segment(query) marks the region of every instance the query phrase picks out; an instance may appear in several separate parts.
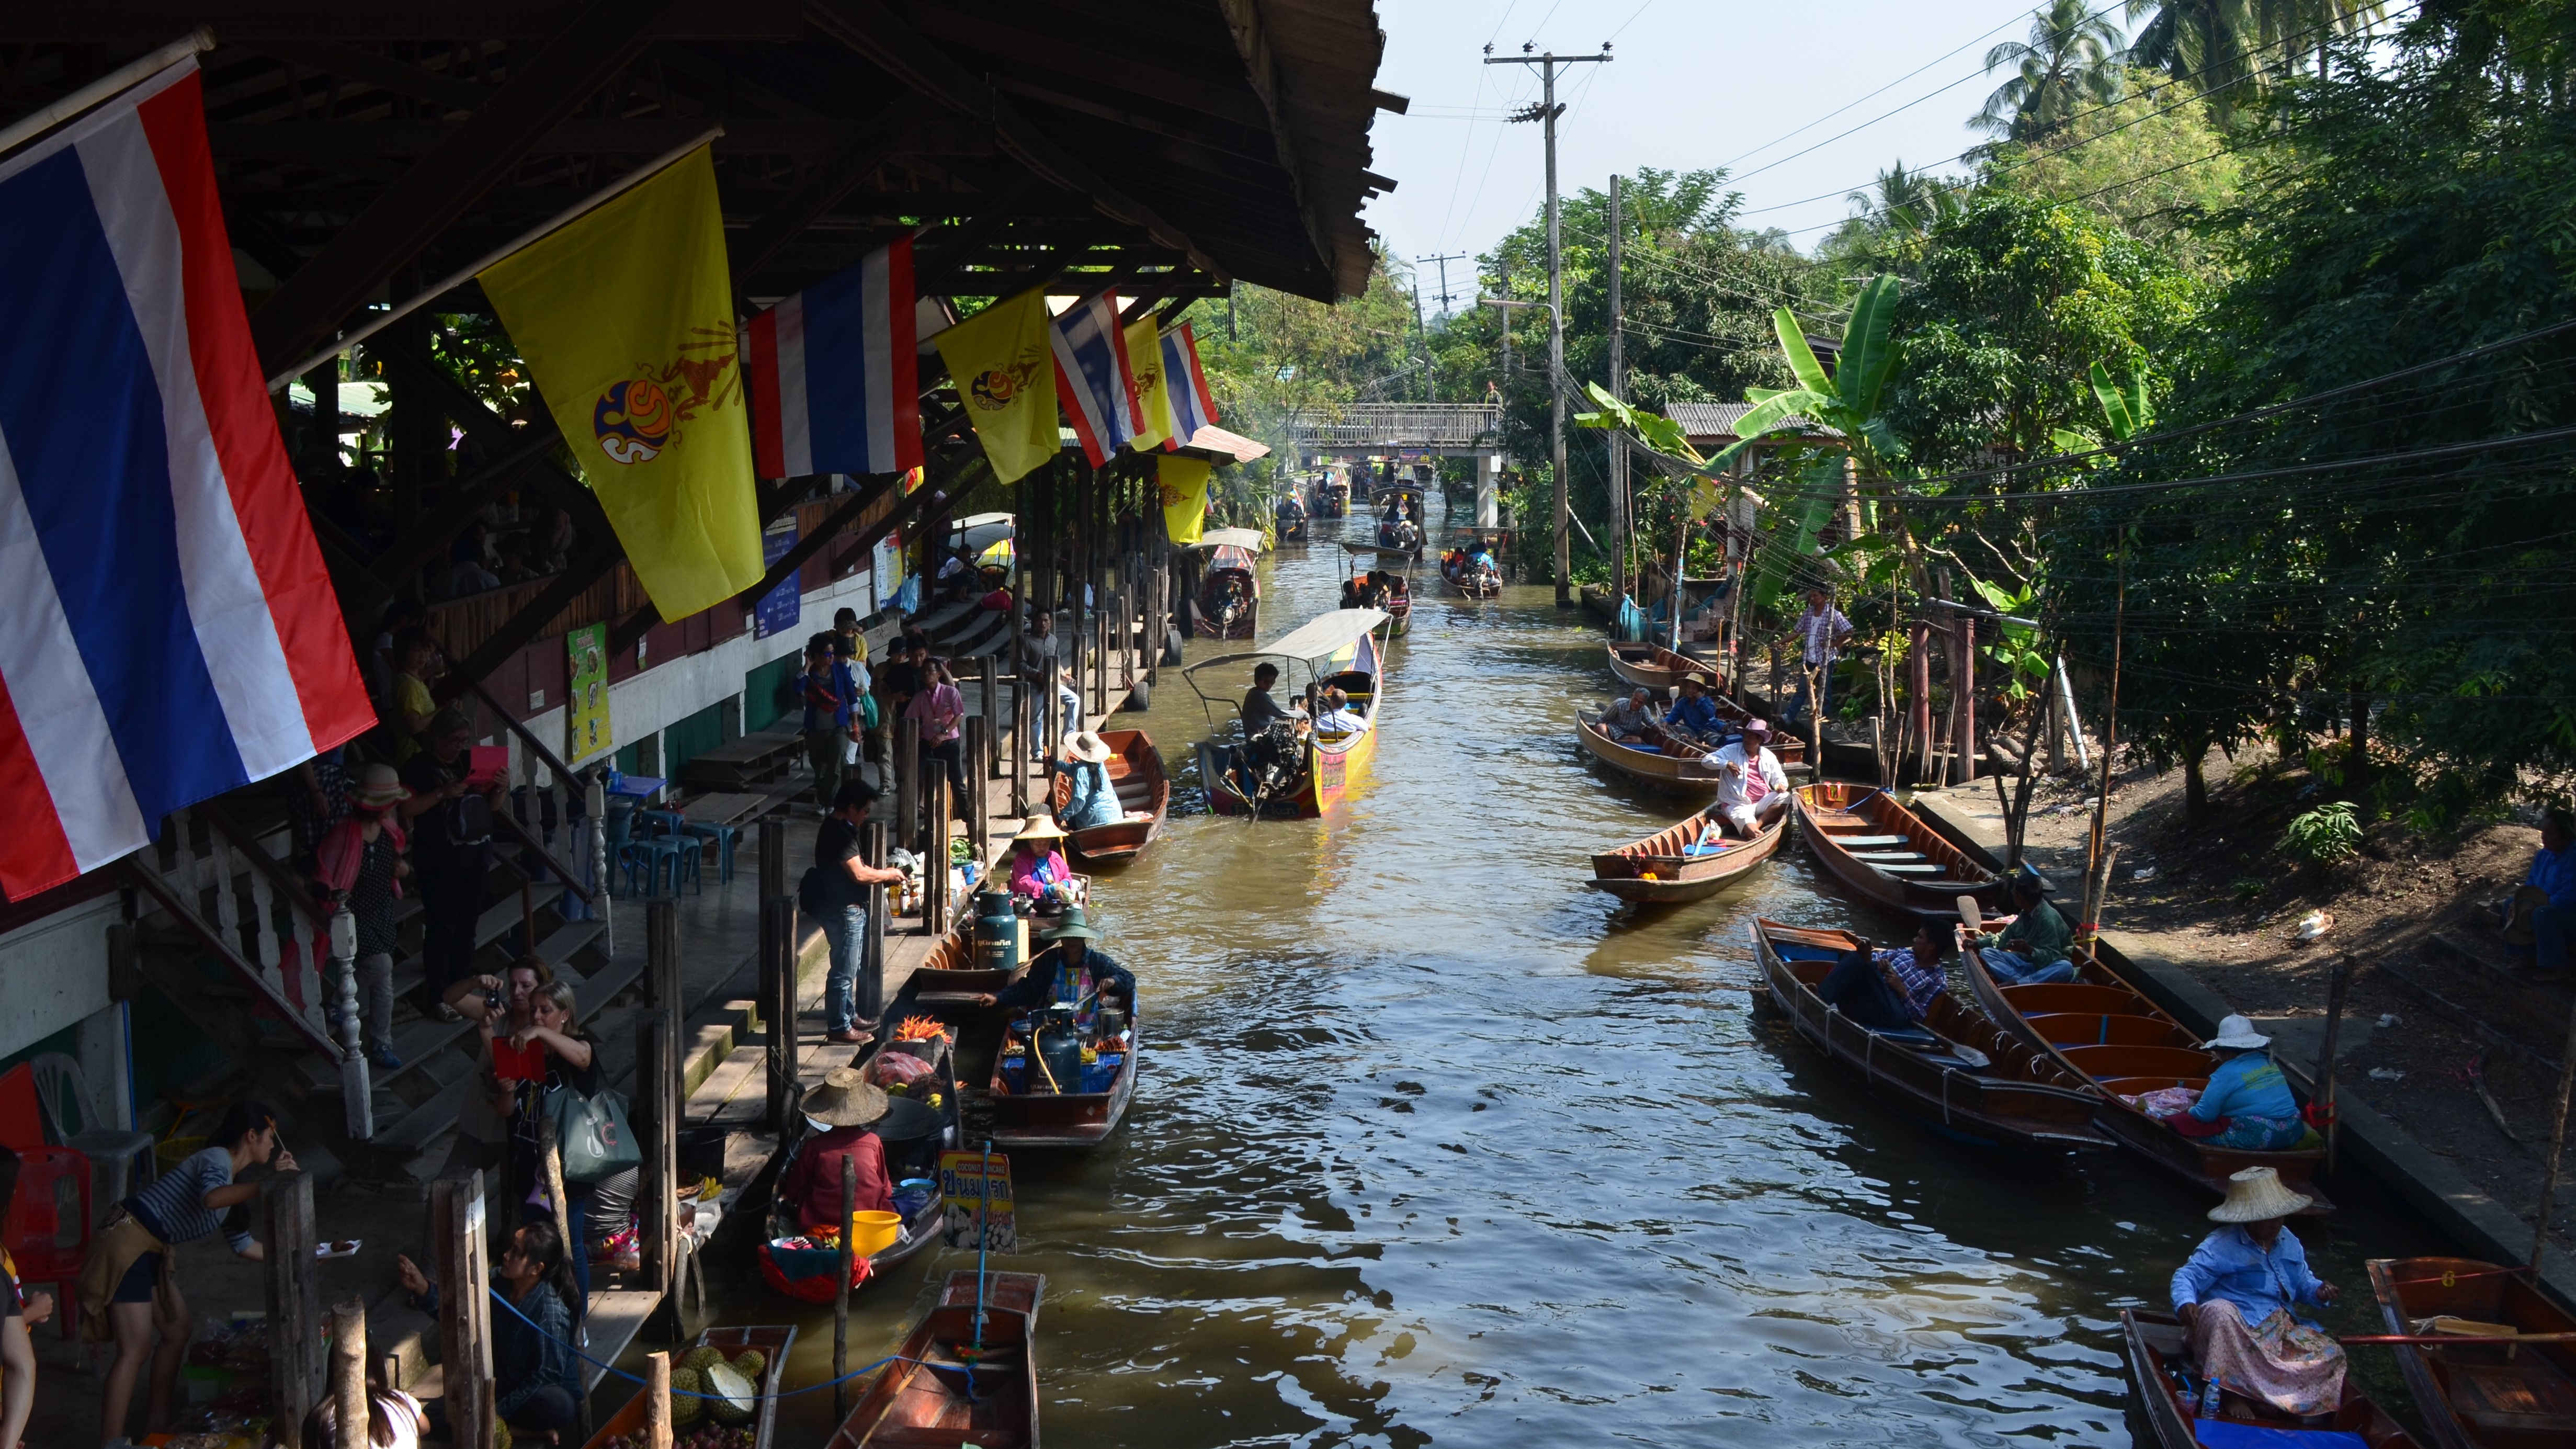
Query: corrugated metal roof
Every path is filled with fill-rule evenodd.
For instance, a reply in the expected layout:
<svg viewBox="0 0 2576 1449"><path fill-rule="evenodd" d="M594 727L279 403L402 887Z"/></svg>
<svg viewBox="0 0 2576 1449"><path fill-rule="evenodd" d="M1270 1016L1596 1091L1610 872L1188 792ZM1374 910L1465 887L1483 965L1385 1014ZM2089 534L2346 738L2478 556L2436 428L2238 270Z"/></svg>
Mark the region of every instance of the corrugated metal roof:
<svg viewBox="0 0 2576 1449"><path fill-rule="evenodd" d="M1751 409L1751 405L1743 402L1681 402L1672 404L1666 410L1666 415L1694 441L1704 438L1733 440L1736 436L1735 425ZM1790 428L1814 431L1826 436L1840 436L1835 430L1821 427L1810 420L1794 415L1783 421Z"/></svg>

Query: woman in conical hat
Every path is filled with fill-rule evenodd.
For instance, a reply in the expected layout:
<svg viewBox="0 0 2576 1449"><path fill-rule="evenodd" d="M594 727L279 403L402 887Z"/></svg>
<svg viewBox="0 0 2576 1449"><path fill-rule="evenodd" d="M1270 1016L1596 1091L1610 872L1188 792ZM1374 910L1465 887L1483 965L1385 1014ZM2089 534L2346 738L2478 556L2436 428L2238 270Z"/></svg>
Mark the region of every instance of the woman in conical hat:
<svg viewBox="0 0 2576 1449"><path fill-rule="evenodd" d="M2202 1372L2218 1380L2225 1391L2293 1416L2330 1415L2343 1401L2344 1350L2314 1322L2295 1316L2296 1307L2331 1305L2340 1290L2312 1274L2299 1241L2283 1220L2310 1207L2314 1201L2282 1184L2274 1167L2242 1169L2229 1177L2226 1199L2206 1215L2221 1226L2207 1236L2171 1280L2172 1301Z"/></svg>

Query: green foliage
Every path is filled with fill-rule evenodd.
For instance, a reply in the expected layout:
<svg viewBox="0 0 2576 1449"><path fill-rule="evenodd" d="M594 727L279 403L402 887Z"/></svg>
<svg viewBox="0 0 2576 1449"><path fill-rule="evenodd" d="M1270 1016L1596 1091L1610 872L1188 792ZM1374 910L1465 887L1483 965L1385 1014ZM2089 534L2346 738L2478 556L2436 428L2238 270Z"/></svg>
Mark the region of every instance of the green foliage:
<svg viewBox="0 0 2576 1449"><path fill-rule="evenodd" d="M2316 866L2330 866L2357 856L2363 833L2354 801L2337 801L2295 816L2287 825L2280 848L2290 856Z"/></svg>
<svg viewBox="0 0 2576 1449"><path fill-rule="evenodd" d="M2094 13L2086 0L2049 0L2033 14L2027 42L2005 41L1991 48L1984 61L1987 72L2014 66L2015 74L1992 93L1971 126L2016 139L2044 137L2062 130L2080 109L2106 104L2119 96L2122 87L2120 30L2103 15Z"/></svg>
<svg viewBox="0 0 2576 1449"><path fill-rule="evenodd" d="M1986 170L1995 186L2040 200L2080 206L2134 239L2151 245L2173 266L2206 282L2218 280L2224 271L2224 254L2201 235L2198 224L2230 207L2238 197L2244 168L2190 85L2145 72L2132 72L2119 101L2107 107L2087 107L2058 133L2039 141L1995 147Z"/></svg>
<svg viewBox="0 0 2576 1449"><path fill-rule="evenodd" d="M2239 877L2231 883L2231 895L2239 906L2249 906L2262 895L2268 887L2268 882L2258 877Z"/></svg>

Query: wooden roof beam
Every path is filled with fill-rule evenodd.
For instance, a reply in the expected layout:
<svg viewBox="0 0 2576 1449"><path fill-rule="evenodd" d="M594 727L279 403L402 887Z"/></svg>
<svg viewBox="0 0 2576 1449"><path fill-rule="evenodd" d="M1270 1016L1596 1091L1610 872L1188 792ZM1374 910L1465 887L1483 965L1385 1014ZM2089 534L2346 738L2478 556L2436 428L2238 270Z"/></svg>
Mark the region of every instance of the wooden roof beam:
<svg viewBox="0 0 2576 1449"><path fill-rule="evenodd" d="M1142 227L1163 243L1183 250L1200 269L1219 275L1225 270L1202 252L1187 233L1106 181L1021 115L1010 103L903 23L879 0L808 0L808 21L919 93L963 115L988 121L1002 150L1033 173L1057 187L1090 197L1102 214Z"/></svg>
<svg viewBox="0 0 2576 1449"><path fill-rule="evenodd" d="M471 121L386 119L321 122L215 121L208 128L217 159L263 158L338 165L394 156L436 156L450 149ZM663 116L616 119L574 118L550 125L519 149L519 157L653 157L707 129L708 118ZM726 120L726 134L713 143L718 157L769 155L824 157L835 153L855 136L869 133L870 122L756 118ZM889 154L990 155L994 144L979 128L947 116L913 116Z"/></svg>
<svg viewBox="0 0 2576 1449"><path fill-rule="evenodd" d="M473 112L494 94L484 86L337 41L309 39L298 40L267 39L250 47L289 64L425 101L449 111Z"/></svg>
<svg viewBox="0 0 2576 1449"><path fill-rule="evenodd" d="M1068 43L1060 37L994 23L985 17L934 5L914 7L915 22L921 34L1047 72L1072 77L1085 86L1113 89L1264 132L1273 122L1259 101L1232 87L1201 77L1141 63L1132 56Z"/></svg>
<svg viewBox="0 0 2576 1449"><path fill-rule="evenodd" d="M904 138L903 105L889 102L875 117L856 128L831 155L813 167L795 190L774 204L728 244L731 274L737 286L820 218L850 190L881 166Z"/></svg>
<svg viewBox="0 0 2576 1449"><path fill-rule="evenodd" d="M370 0L360 5L338 0L83 0L79 3L14 6L7 26L12 42L158 45L203 23L214 25L220 42L235 45L271 39L367 42L506 38L544 41L564 33L588 10L583 0ZM802 36L801 0L728 0L725 5L675 7L658 13L635 14L627 27L643 40L682 38L793 42Z"/></svg>
<svg viewBox="0 0 2576 1449"><path fill-rule="evenodd" d="M588 0L569 24L512 74L449 140L408 170L276 291L251 319L264 368L289 364L332 336L377 286L426 250L446 227L507 178L536 142L617 75L647 45L652 21L680 6L665 0L639 15L630 0Z"/></svg>

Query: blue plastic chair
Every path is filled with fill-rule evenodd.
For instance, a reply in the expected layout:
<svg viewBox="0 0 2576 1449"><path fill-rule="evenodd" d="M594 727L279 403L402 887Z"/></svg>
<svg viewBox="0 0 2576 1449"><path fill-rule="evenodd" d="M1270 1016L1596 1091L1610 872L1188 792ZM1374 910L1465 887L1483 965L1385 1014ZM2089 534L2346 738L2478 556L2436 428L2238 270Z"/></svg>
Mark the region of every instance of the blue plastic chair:
<svg viewBox="0 0 2576 1449"><path fill-rule="evenodd" d="M704 837L695 833L681 812L662 810L638 810L637 815L649 833L641 845L650 853L648 894L659 894L659 882L667 870L672 895L679 895L683 880L703 894L701 861Z"/></svg>
<svg viewBox="0 0 2576 1449"><path fill-rule="evenodd" d="M732 875L735 843L741 833L739 827L731 825L688 823L683 826L687 834L702 840L713 840L718 847L720 883L729 883Z"/></svg>

